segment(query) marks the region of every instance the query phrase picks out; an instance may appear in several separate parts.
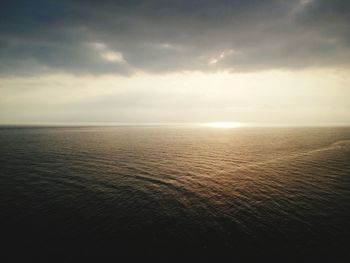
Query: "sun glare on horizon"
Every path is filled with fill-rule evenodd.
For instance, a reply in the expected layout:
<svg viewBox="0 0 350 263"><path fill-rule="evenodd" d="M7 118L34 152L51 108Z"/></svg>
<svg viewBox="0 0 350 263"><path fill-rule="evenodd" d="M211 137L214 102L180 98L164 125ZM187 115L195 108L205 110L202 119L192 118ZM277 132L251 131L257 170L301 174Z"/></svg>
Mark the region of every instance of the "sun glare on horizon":
<svg viewBox="0 0 350 263"><path fill-rule="evenodd" d="M204 126L214 128L238 128L243 126L242 123L236 122L207 122L209 123L205 123Z"/></svg>

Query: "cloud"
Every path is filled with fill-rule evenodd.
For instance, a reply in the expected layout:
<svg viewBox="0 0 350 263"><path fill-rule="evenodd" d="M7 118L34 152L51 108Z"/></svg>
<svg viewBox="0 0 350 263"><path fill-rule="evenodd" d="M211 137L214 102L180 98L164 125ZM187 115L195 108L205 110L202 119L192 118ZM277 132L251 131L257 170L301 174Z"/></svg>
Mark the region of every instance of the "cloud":
<svg viewBox="0 0 350 263"><path fill-rule="evenodd" d="M34 75L49 72L67 72L75 74L118 74L127 75L137 71L153 72L206 71L230 70L239 71L253 71L271 69L297 69L311 67L349 67L350 55L350 35L347 24L350 19L350 2L345 0L291 0L287 1L271 0L220 0L216 1L202 0L162 0L142 1L138 0L96 1L63 0L54 2L41 0L13 1L1 1L0 16L0 75Z"/></svg>
<svg viewBox="0 0 350 263"><path fill-rule="evenodd" d="M4 78L0 83L0 123L6 124L33 123L54 123L113 122L124 123L215 122L222 121L245 122L279 124L318 124L330 122L337 123L349 123L350 105L349 72L336 73L332 70L319 69L321 70L305 70L296 72L286 71L264 71L247 74L223 72L210 74L197 72L165 74L161 75L149 74L136 74L131 77L108 75L90 76L80 76L69 74L52 75L48 74L39 76Z"/></svg>

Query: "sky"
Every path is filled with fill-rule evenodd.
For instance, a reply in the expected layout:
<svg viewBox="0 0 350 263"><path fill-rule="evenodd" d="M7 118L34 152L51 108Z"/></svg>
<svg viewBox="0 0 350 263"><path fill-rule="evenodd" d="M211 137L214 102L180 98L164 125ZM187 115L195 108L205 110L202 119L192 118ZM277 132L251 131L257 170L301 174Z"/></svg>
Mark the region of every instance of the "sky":
<svg viewBox="0 0 350 263"><path fill-rule="evenodd" d="M3 0L0 4L0 124L99 123L169 123L236 122L277 125L350 124L350 1L344 0L172 0L134 0L96 1L66 0L58 1L36 0Z"/></svg>

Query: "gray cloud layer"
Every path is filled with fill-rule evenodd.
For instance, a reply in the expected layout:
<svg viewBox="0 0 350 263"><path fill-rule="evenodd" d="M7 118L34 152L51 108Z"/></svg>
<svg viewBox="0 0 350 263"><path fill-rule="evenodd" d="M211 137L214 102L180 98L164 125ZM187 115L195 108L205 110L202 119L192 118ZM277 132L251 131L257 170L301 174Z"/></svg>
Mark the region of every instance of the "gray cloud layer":
<svg viewBox="0 0 350 263"><path fill-rule="evenodd" d="M344 0L219 0L215 1L203 0L156 0L142 1L138 0L94 1L65 0L59 1L33 0L22 1L4 0L0 5L0 75L39 74L45 72L62 72L102 74L107 73L130 74L139 69L150 72L166 72L190 70L213 71L225 69L229 70L248 71L276 68L298 69L312 66L319 67L349 67L350 57L350 1Z"/></svg>

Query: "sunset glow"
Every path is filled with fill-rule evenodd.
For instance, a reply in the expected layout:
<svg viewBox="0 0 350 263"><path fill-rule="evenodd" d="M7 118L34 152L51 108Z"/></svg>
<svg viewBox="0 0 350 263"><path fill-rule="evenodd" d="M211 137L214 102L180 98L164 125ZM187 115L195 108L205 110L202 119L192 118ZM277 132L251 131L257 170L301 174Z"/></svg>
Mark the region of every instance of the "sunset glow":
<svg viewBox="0 0 350 263"><path fill-rule="evenodd" d="M225 129L232 128L237 128L242 127L242 123L236 122L211 122L203 124L208 127L215 128L221 128Z"/></svg>

